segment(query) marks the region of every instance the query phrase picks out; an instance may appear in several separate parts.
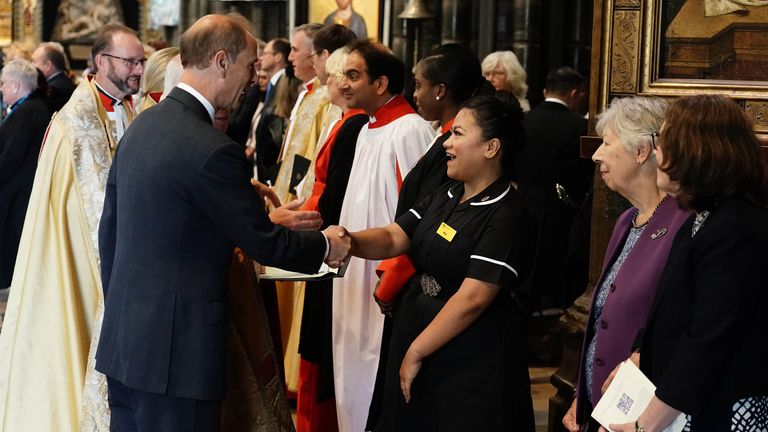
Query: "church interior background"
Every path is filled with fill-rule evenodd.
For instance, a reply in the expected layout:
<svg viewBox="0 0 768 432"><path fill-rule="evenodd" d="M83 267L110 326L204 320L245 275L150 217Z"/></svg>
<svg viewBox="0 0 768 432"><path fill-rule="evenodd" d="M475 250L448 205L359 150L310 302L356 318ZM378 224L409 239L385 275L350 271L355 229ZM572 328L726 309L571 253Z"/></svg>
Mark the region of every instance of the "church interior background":
<svg viewBox="0 0 768 432"><path fill-rule="evenodd" d="M768 7L743 7L741 12L709 17L708 12L716 0L425 0L418 2L432 16L414 21L398 18L409 0L355 0L376 11L375 38L391 47L409 66L442 43L459 42L472 48L480 58L493 51L513 50L527 72L531 107L541 102L544 79L548 70L566 64L590 78L589 116L592 135L596 116L612 98L636 94L654 95L669 98L700 92L723 93L734 97L754 121L761 138L768 134L768 53ZM253 34L265 41L278 36L287 37L295 26L309 21L316 0L257 0L243 1L197 0L0 0L0 46L7 47L14 43L33 45L46 40L60 41L67 49L75 70L83 69L90 50L90 42L97 28L114 20L139 30L142 41L156 48L178 44L179 35L197 18L208 13L239 12L251 21ZM627 205L596 179L592 203L590 278L584 295L555 324L562 349L562 362L548 374L532 377L546 384L543 397L549 417L539 430L561 431L560 420L570 402L591 288L599 275L602 258L615 218ZM583 136L581 144L582 156L589 157L601 140Z"/></svg>

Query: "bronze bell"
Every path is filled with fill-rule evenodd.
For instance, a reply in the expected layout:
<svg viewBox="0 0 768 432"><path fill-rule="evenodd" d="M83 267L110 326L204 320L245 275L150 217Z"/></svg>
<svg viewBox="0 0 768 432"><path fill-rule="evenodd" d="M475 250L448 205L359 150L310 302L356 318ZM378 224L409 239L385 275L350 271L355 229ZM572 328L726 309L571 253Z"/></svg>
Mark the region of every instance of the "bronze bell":
<svg viewBox="0 0 768 432"><path fill-rule="evenodd" d="M406 6L402 12L398 16L398 18L403 19L411 19L418 20L429 19L433 18L433 14L429 10L426 3L421 0L409 0Z"/></svg>

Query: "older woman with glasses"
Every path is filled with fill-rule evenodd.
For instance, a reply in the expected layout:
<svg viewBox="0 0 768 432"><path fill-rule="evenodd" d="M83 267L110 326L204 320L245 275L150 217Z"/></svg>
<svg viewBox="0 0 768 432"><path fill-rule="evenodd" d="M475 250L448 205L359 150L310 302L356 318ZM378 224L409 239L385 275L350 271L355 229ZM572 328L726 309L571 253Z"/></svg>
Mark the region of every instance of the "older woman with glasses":
<svg viewBox="0 0 768 432"><path fill-rule="evenodd" d="M768 224L768 183L764 155L752 124L740 107L727 96L700 95L680 98L669 109L657 143L657 183L660 189L673 196L679 206L694 211L676 235L644 329L637 341L641 369L657 387L650 404L634 423L610 426L615 431L661 431L682 412L688 415L687 431L768 431L768 375L764 374L768 351L765 312L768 307Z"/></svg>
<svg viewBox="0 0 768 432"><path fill-rule="evenodd" d="M592 156L607 187L627 199L633 205L618 218L604 258L603 270L595 290L584 341L576 397L570 409L562 420L568 431L578 431L585 426L590 430L597 430L598 425L590 422L590 412L601 397L601 386L614 367L630 355L633 340L646 319L659 279L675 234L687 217L656 183L657 162L654 156L655 132L659 130L668 105L662 99L643 97L616 99L598 118L597 131L603 138L603 143Z"/></svg>

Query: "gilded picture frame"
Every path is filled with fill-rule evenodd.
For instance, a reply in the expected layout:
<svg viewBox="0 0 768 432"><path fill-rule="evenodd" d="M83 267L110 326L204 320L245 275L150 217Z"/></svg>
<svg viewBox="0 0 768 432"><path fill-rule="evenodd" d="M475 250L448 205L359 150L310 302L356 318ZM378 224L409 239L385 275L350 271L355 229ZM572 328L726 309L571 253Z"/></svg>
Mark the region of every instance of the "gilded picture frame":
<svg viewBox="0 0 768 432"><path fill-rule="evenodd" d="M0 46L4 46L9 45L13 39L14 9L12 0L0 0Z"/></svg>
<svg viewBox="0 0 768 432"><path fill-rule="evenodd" d="M380 2L377 0L345 0L338 2L335 0L313 0L309 2L309 18L310 22L325 23L327 18L341 6L351 3L354 14L365 23L367 38L378 39L379 31L379 10ZM347 26L358 34L356 26Z"/></svg>
<svg viewBox="0 0 768 432"><path fill-rule="evenodd" d="M593 52L601 54L593 60L593 73L599 71L597 89L593 85L592 114L600 112L613 97L635 94L651 95L671 98L704 92L729 95L738 101L755 123L756 130L762 134L768 133L768 81L729 79L677 78L665 74L665 66L671 64L669 55L670 39L662 22L663 8L667 2L656 0L597 0L595 6L595 31L593 35ZM676 48L675 56L691 55L694 63L702 58L696 58L696 47L684 46ZM768 12L768 7L762 7L760 13ZM686 0L703 4L703 0Z"/></svg>

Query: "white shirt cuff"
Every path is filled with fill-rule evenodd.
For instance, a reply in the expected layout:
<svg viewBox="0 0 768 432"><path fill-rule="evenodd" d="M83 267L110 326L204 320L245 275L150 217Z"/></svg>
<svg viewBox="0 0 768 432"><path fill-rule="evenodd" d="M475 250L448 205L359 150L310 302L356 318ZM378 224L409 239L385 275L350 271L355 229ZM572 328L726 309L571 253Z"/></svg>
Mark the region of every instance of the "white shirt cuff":
<svg viewBox="0 0 768 432"><path fill-rule="evenodd" d="M321 232L323 235L325 241L326 247L324 256L323 261L325 261L328 257L330 250L329 240L328 239L325 233L321 231Z"/></svg>

